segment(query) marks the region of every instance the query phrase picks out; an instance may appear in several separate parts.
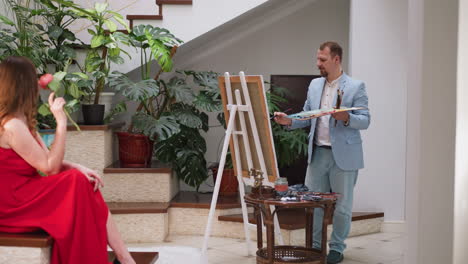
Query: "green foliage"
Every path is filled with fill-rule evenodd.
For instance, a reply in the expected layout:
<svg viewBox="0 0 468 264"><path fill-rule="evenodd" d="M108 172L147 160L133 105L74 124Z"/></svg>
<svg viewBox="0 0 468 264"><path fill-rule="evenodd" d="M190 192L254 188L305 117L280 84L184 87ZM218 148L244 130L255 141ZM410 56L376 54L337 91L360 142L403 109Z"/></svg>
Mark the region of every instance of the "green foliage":
<svg viewBox="0 0 468 264"><path fill-rule="evenodd" d="M33 11L33 13L41 22L34 25L43 31L45 36L44 40L47 46L47 63L55 66L55 72L64 71L70 61L76 61L76 53L73 45L84 44L76 38L75 34L67 28L79 17L66 6L74 3L70 0L62 0L68 4L64 5L60 3L54 3L49 0L35 0L38 6Z"/></svg>
<svg viewBox="0 0 468 264"><path fill-rule="evenodd" d="M5 8L8 8L11 12L10 16L12 20L5 16L0 15L0 20L3 22L0 25L0 51L0 61L9 56L24 56L29 58L38 69L40 72L44 72L47 64L48 56L43 32L34 19L35 15L34 8L34 1L30 0L3 0Z"/></svg>
<svg viewBox="0 0 468 264"><path fill-rule="evenodd" d="M308 135L305 130L299 129L293 130L289 130L273 121L271 123L277 161L280 168L292 165L299 158L307 155L308 147ZM280 104L284 104L288 102L283 96L287 91L285 88L272 84L270 89L266 94L270 117L276 112L284 111L284 109L280 109Z"/></svg>
<svg viewBox="0 0 468 264"><path fill-rule="evenodd" d="M84 91L88 97L94 96L94 104L98 104L100 95L104 88L110 69L111 63L123 64L124 60L121 55L126 52L119 48L119 43L128 43L127 36L117 31L117 24L120 24L130 31L129 27L121 15L108 9L108 3L94 3L94 9L87 9L83 8L69 0L48 0L51 2L56 3L66 8L68 12L71 12L73 16L86 19L92 23L93 29L88 29L88 33L92 36L91 43L85 61L85 72L93 77L94 84L88 87Z"/></svg>
<svg viewBox="0 0 468 264"><path fill-rule="evenodd" d="M129 34L129 41L131 45L140 50L141 55L140 59L141 67L141 76L142 80L151 78L151 64L152 60L156 60L163 71L170 72L173 65L171 55L171 50L170 48L181 44L182 42L166 29L152 26L150 25L136 25Z"/></svg>
<svg viewBox="0 0 468 264"><path fill-rule="evenodd" d="M207 173L206 161L203 154L206 152L206 143L204 139L200 134L199 129L198 129L181 126L181 132L166 140L160 141L155 145L155 152L158 159L164 162L171 163L179 178L189 185L194 187L198 190L199 186L206 180L208 174Z"/></svg>

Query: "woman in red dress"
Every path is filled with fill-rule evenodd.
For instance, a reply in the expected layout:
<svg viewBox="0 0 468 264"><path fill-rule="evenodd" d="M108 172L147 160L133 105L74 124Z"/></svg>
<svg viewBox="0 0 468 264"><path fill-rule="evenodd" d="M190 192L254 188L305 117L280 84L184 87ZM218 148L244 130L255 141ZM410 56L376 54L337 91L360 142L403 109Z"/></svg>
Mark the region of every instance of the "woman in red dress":
<svg viewBox="0 0 468 264"><path fill-rule="evenodd" d="M0 64L0 232L20 233L44 230L55 239L51 254L51 264L107 264L107 243L113 249L122 264L135 264L126 248L117 230L99 190L102 185L102 180L96 172L80 165L64 161L66 125L67 119L63 109L65 102L64 98L54 98L54 92L49 97L49 105L57 123L55 139L49 151L36 131L36 112L39 93L36 69L30 61L23 57L9 57ZM40 176L37 171L45 173L46 177Z"/></svg>

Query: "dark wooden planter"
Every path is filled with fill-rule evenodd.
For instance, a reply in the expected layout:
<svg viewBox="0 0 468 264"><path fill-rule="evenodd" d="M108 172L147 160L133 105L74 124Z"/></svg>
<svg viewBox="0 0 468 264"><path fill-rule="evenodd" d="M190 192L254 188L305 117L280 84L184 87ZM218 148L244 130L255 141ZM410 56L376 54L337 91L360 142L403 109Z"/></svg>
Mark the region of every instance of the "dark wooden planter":
<svg viewBox="0 0 468 264"><path fill-rule="evenodd" d="M237 195L238 193L238 189L239 185L238 184L237 177L235 176L234 169L224 169L223 171L221 183L219 193L219 195L224 196L230 196ZM218 168L213 168L212 170L213 174L213 179L216 183L216 179Z"/></svg>
<svg viewBox="0 0 468 264"><path fill-rule="evenodd" d="M134 134L126 132L116 132L119 142L119 156L120 166L124 168L147 168L151 167L151 161L153 149L153 142L147 136L140 134Z"/></svg>
<svg viewBox="0 0 468 264"><path fill-rule="evenodd" d="M106 105L100 104L90 104L88 105L84 104L82 105L82 109L84 124L87 125L103 125L105 106Z"/></svg>

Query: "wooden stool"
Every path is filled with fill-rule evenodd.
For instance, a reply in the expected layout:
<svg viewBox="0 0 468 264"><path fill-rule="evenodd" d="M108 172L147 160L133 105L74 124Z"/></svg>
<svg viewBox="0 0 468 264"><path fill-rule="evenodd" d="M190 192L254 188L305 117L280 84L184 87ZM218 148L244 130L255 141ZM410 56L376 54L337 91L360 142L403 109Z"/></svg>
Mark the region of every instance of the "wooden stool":
<svg viewBox="0 0 468 264"><path fill-rule="evenodd" d="M159 252L130 252L131 255L137 264L153 264L157 262L159 256ZM114 264L120 264L120 263L115 256L114 252L109 251L108 254L108 260Z"/></svg>

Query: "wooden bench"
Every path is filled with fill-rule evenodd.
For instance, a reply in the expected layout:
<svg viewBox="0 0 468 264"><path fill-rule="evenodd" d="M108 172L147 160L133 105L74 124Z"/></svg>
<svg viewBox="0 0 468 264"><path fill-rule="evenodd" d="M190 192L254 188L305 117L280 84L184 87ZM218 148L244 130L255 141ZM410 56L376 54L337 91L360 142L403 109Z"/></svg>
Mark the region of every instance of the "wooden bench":
<svg viewBox="0 0 468 264"><path fill-rule="evenodd" d="M50 250L53 243L53 238L44 232L38 232L36 233L13 234L7 233L0 233L0 263L5 264L16 264L20 263L37 264L50 264Z"/></svg>
<svg viewBox="0 0 468 264"><path fill-rule="evenodd" d="M159 252L130 252L131 255L137 264L153 264L157 262L159 256ZM115 260L115 254L112 252L108 252L108 261L112 262L115 264L120 264L120 262Z"/></svg>
<svg viewBox="0 0 468 264"><path fill-rule="evenodd" d="M25 255L28 255L30 259L27 263L36 264L48 264L50 257L50 249L53 244L53 238L44 232L18 234L4 233L0 232L0 263L5 264L14 264L18 263L18 259L24 261ZM158 256L158 252L131 252L132 257L134 258L137 264L151 264L156 263ZM114 261L115 257L113 252L109 252L109 261ZM25 253L25 250L30 252ZM20 263L26 263L25 261Z"/></svg>
<svg viewBox="0 0 468 264"><path fill-rule="evenodd" d="M0 246L15 247L26 247L41 248L45 248L50 247L53 243L53 238L48 235L48 234L44 232L30 233L18 234L4 233L0 232Z"/></svg>

